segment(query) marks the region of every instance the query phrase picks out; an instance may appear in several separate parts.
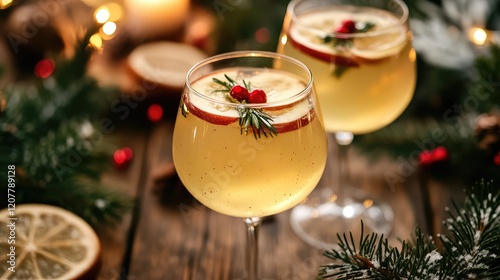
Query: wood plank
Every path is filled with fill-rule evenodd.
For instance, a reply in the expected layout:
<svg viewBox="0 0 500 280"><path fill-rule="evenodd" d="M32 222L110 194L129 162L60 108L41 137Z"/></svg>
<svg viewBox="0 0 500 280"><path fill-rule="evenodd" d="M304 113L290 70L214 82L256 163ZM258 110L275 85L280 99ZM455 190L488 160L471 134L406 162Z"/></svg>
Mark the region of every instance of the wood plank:
<svg viewBox="0 0 500 280"><path fill-rule="evenodd" d="M112 147L116 149L124 147L131 147L134 153L134 157L127 168L122 170L114 169L110 172L105 174L102 179L103 184L110 188L126 195L133 199L137 196L137 186L140 185L142 161L144 156L148 131L144 129L129 129L121 129L107 136L105 140L107 144L114 143ZM124 215L122 222L114 228L105 228L98 233L101 241L102 249L101 268L97 279L107 280L122 279L126 272L123 262L128 246L128 238L131 230L132 212Z"/></svg>
<svg viewBox="0 0 500 280"><path fill-rule="evenodd" d="M245 233L244 223L239 219L223 215L210 210L196 202L187 192L176 178L170 179L162 189L155 189L155 185L150 175L144 187L144 192L141 202L141 209L137 232L133 245L129 276L138 279L232 279L240 277L244 271ZM322 256L323 250L314 248L306 244L292 231L289 220L289 211L268 218L261 227L259 244L260 254L260 268L264 277L276 279L314 279L320 265L332 262ZM358 173L363 172L371 176L360 181L365 187L376 191L378 196L386 197L395 210L393 239L409 237L414 229L416 219L414 207L406 189L402 186L392 190L385 183L385 179L377 169L366 165L360 158L353 162ZM172 122L164 122L155 127L148 144L146 167L152 175L156 169L171 161ZM324 188L327 180L323 180L322 184Z"/></svg>

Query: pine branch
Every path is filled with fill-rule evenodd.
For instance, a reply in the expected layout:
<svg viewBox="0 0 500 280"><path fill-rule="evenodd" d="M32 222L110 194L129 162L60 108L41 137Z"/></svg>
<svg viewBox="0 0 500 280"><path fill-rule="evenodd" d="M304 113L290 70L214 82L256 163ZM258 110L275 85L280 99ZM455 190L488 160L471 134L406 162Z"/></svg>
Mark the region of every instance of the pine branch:
<svg viewBox="0 0 500 280"><path fill-rule="evenodd" d="M359 243L355 242L351 234L342 236L338 235L339 243L339 249L335 249L325 252L325 256L338 262L322 266L319 271L318 278L353 279L444 279L497 279L500 275L500 263L499 259L500 249L500 188L492 182L488 183L482 182L473 187L467 195L464 205L461 209L454 203L455 214L448 210L450 218L444 222L450 232L438 236L443 244L442 253L438 250L431 238L426 236L417 228L413 240L409 242L403 241L400 249L388 245L388 240L383 235L379 237L375 232L370 235L363 236L363 224L361 224L362 233Z"/></svg>
<svg viewBox="0 0 500 280"><path fill-rule="evenodd" d="M356 148L373 159L378 157L383 154L388 154L394 158L401 157L412 157L426 149L431 149L440 146L445 146L451 151L459 150L463 153L453 153L451 160L455 162L462 162L462 155L469 157L469 153L477 153L477 143L473 136L474 122L476 116L470 115L464 115L464 116L453 118L453 121L439 121L430 118L421 120L409 119L402 119L378 131L368 134L355 137L353 143Z"/></svg>
<svg viewBox="0 0 500 280"><path fill-rule="evenodd" d="M500 194L499 187L491 182L482 182L477 185L473 186L466 198L464 207L461 209L453 202L453 210L447 209L449 219L443 222L446 227L449 231L449 236L441 234L440 238L445 249L445 254L449 256L454 261L447 264L446 269L450 272L455 272L459 279L497 279L500 275L500 263L499 259L500 253Z"/></svg>
<svg viewBox="0 0 500 280"><path fill-rule="evenodd" d="M123 213L131 208L131 200L126 196L103 186L99 181L102 174L110 167L111 161L110 148L96 125L100 115L109 104L108 99L112 98L118 93L114 88L101 88L93 78L86 76L87 63L91 53L87 43L90 33L76 46L75 55L71 60L56 60L56 70L51 77L28 84L13 84L3 89L0 98L4 98L7 107L0 109L0 162L1 166L16 165L16 203L43 203L55 205L65 208L79 215L96 228L115 224L121 220ZM6 173L0 173L0 180L7 182ZM1 201L0 208L6 207L6 201Z"/></svg>

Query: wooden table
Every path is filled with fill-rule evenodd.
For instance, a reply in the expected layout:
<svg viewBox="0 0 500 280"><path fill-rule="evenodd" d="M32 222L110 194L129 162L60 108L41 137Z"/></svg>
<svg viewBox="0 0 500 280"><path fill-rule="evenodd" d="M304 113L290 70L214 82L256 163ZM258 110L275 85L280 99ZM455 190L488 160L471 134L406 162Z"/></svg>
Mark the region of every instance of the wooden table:
<svg viewBox="0 0 500 280"><path fill-rule="evenodd" d="M175 176L158 182L154 182L154 174L171 164L171 148L173 125L173 118L150 125L128 126L110 134L109 138L119 145L131 147L135 154L130 166L123 170L116 170L104 176L103 180L106 184L135 198L136 203L133 211L125 216L123 221L117 228L109 229L99 233L102 241L102 266L98 279L234 279L241 275L244 269L245 229L241 219L225 216L210 210L196 202L187 192ZM437 224L443 213L439 210L431 222L425 218L426 208L416 172L404 178L404 182L391 188L383 175L389 170L397 171L398 166L390 161L382 161L371 167L362 156L350 153L349 170L358 184L378 197L386 199L395 210L393 229L389 240L398 246L397 238L409 238L418 224L425 230L430 230L429 224ZM260 229L259 249L261 274L270 279L315 279L319 266L331 262L322 255L323 250L314 248L306 244L292 231L289 221L289 211L268 218ZM439 184L431 182L434 194L430 204L435 209L442 209L449 202L450 190ZM326 187L330 173L326 172L317 189ZM326 170L333 170L328 165Z"/></svg>

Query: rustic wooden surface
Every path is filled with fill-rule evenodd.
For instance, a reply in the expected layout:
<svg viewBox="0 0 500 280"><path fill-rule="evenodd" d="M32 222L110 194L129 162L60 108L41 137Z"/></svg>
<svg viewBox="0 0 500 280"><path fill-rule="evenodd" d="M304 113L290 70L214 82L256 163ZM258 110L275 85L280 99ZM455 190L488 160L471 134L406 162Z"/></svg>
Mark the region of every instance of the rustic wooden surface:
<svg viewBox="0 0 500 280"><path fill-rule="evenodd" d="M135 198L136 203L133 211L125 216L123 222L118 227L100 233L103 249L102 265L98 279L237 279L244 270L245 228L241 219L225 216L210 210L196 202L186 191L175 175L155 182L155 174L171 167L171 144L174 121L171 117L156 124L121 128L110 136L110 140L118 145L131 147L135 154L130 166L123 170L115 170L102 179L110 186L126 193ZM388 186L384 173L393 170L397 172L398 165L386 160L372 165L361 156L350 152L348 170L355 182L376 197L386 199L394 209L395 215L390 240L397 246L397 238L409 239L418 223L425 231L429 229L429 221L437 227L443 213L439 211L429 212L434 215L430 220L425 217L427 204L441 210L449 202L451 190L431 181L432 201L426 204L422 197L421 184L415 172L405 177L403 182L393 187ZM322 256L323 251L309 246L296 236L289 224L289 211L267 218L261 228L259 241L261 274L268 279L315 279L319 266L331 261ZM331 175L332 166L327 166L324 177L317 188L326 187Z"/></svg>
<svg viewBox="0 0 500 280"><path fill-rule="evenodd" d="M200 204L189 195L175 175L155 182L156 174L172 169L171 146L175 112L179 101L171 97L165 98L162 92L150 92L148 98L139 102L137 107L130 107L130 112L124 119L118 118L116 122L118 129L105 139L120 147L132 147L135 157L126 169L114 170L103 178L104 182L112 188L125 193L135 199L134 209L124 217L123 221L118 227L100 232L102 247L102 265L98 279L128 279L133 280L178 279L209 280L238 279L244 271L245 227L241 219L225 216L210 210ZM416 166L402 166L393 160L382 159L372 163L351 149L348 155L347 171L353 183L377 198L385 199L393 209L395 215L389 240L396 247L399 243L398 239L409 239L418 224L424 231L440 232L444 206L449 205L451 195L461 194L461 187L450 188L443 184L422 178L416 170ZM268 279L315 279L320 265L331 262L322 255L323 250L314 248L306 244L292 231L289 220L290 212L286 211L265 220L260 230L259 251L259 263L261 275ZM122 61L100 64L98 59L94 64L93 73L104 84L118 85L125 97L144 83L131 78L130 72ZM154 102L164 105L167 117L160 122L152 124L145 119L145 109ZM336 173L335 160L329 162L317 189L328 188ZM398 184L388 184L386 174L397 174ZM430 190L430 200L424 199L426 190Z"/></svg>

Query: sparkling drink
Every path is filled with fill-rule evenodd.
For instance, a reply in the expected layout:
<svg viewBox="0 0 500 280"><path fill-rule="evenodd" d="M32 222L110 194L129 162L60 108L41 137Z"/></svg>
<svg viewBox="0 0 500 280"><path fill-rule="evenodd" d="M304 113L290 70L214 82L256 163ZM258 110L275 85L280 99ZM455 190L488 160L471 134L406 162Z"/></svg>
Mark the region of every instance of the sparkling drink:
<svg viewBox="0 0 500 280"><path fill-rule="evenodd" d="M384 127L396 119L408 105L413 95L415 84L415 66L416 54L411 45L411 34L407 25L388 11L376 8L342 4L333 6L307 10L303 12L295 10L295 17L286 22L279 44L278 51L303 61L312 71L323 113L326 130L330 132L348 131L357 134L368 133ZM362 32L341 33L344 24L350 21L355 23L354 31L362 30Z"/></svg>
<svg viewBox="0 0 500 280"><path fill-rule="evenodd" d="M312 105L315 100L313 88L306 85L307 81L293 74L281 70L243 67L216 70L191 82L191 87L184 90L182 101L182 105L177 116L173 142L173 159L180 178L191 194L204 205L218 212L237 217L263 217L284 211L298 204L309 195L320 179L325 166L327 149L325 131L317 108ZM227 77L238 84L260 89L267 93L267 102L263 104L252 104L254 109L263 111L270 116L272 125L276 128L277 135L254 135L255 127L245 133L239 122L241 104L227 102L227 94L219 83L214 82L214 78L220 81L227 81ZM305 90L310 91L301 94Z"/></svg>

